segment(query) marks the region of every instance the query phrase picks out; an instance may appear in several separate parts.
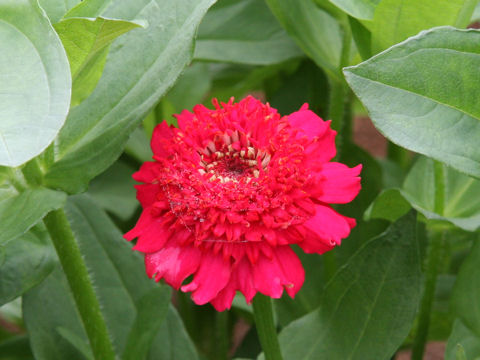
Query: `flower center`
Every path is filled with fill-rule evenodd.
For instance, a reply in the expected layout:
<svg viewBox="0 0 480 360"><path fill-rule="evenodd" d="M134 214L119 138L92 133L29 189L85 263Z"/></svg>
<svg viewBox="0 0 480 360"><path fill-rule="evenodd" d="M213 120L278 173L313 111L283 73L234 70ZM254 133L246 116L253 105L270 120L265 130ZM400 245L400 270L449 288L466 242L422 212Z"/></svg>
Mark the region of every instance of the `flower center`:
<svg viewBox="0 0 480 360"><path fill-rule="evenodd" d="M200 153L201 159L199 172L207 175L210 181L214 181L218 180L222 183L231 182L239 182L243 180L248 183L254 178L259 178L260 174L267 169L271 156L268 152L255 148L250 142L245 134L240 134L236 131L229 134L223 134L223 136L217 136L214 141L210 141L206 147Z"/></svg>

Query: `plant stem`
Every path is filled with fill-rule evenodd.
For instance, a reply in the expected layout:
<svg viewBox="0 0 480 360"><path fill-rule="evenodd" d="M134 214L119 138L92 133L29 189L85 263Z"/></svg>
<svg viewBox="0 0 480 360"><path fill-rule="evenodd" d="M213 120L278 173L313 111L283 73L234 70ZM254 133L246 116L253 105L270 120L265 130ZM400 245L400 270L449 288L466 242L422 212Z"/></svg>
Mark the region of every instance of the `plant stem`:
<svg viewBox="0 0 480 360"><path fill-rule="evenodd" d="M88 337L95 359L100 360L106 360L115 359L115 355L112 344L109 337L107 327L101 312L99 303L97 299L85 264L71 228L63 209L59 209L51 212L43 219L51 237L73 295Z"/></svg>
<svg viewBox="0 0 480 360"><path fill-rule="evenodd" d="M445 231L435 233L430 235L426 261L426 268L424 292L421 300L417 331L414 340L412 351L412 360L422 360L429 329L430 317L435 293L437 278L443 255L443 251L445 239Z"/></svg>
<svg viewBox="0 0 480 360"><path fill-rule="evenodd" d="M265 355L265 360L282 360L282 358L273 317L273 306L271 298L270 298L259 293L253 298L253 308L256 327L261 345Z"/></svg>
<svg viewBox="0 0 480 360"><path fill-rule="evenodd" d="M417 332L414 341L412 352L412 360L422 360L428 333L432 306L434 299L437 278L443 255L444 246L446 235L446 231L436 232L430 234L426 260L426 268L424 292L421 302L420 309ZM444 211L445 181L443 164L435 160L434 165L435 189L434 209L436 213L442 215Z"/></svg>

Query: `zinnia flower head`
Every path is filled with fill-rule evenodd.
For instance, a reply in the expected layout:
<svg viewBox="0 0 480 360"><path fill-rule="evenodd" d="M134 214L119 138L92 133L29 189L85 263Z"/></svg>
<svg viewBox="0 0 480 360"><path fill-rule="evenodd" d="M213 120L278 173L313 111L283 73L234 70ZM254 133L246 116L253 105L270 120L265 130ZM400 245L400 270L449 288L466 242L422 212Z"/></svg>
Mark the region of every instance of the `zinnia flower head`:
<svg viewBox="0 0 480 360"><path fill-rule="evenodd" d="M157 281L163 279L174 288L191 293L193 301L198 304L211 303L219 312L229 308L237 291L242 292L249 303L258 291L273 298L280 298L284 289L293 298L304 282L304 269L290 245L296 244L307 253L323 253L340 244L355 225L355 220L341 215L331 208L330 203L348 203L359 193L361 165L351 169L340 163L329 161L336 155L335 140L336 132L330 128L330 121L324 121L308 109L307 103L298 111L283 117L274 109L250 96L237 103L231 101L220 104L214 99L215 110L199 105L195 106L192 113L186 110L177 116L179 128L170 127L164 122L155 128L151 143L154 161L144 163L132 177L142 184L136 185L137 197L144 209L135 227L124 236L127 240L138 239L133 249L144 253L147 275ZM182 284L191 274L193 278L189 284Z"/></svg>

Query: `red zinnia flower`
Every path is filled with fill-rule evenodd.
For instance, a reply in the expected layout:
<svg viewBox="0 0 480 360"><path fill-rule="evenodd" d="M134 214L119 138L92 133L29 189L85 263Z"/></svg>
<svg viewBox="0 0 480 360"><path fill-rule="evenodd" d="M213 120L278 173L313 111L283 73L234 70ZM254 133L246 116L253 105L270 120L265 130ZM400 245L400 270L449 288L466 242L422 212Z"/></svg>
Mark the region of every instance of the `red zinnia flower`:
<svg viewBox="0 0 480 360"><path fill-rule="evenodd" d="M171 128L164 122L155 128L151 143L154 161L145 163L132 177L142 185L137 185L137 197L144 210L135 227L124 236L127 240L138 239L134 249L145 253L146 273L157 281L163 279L170 285L185 292L192 292L192 298L196 304L210 303L219 311L229 308L237 291L241 291L249 303L257 292L279 299L285 289L292 298L304 283L304 270L298 258L289 245L296 244L307 253L324 253L340 243L355 225L355 220L339 214L327 204L350 202L359 193L361 165L351 168L336 162L329 162L335 155L335 132L330 127L330 121L324 121L308 109L307 103L298 111L282 118L276 110L252 97L248 97L237 103L218 104L214 99L215 110L211 110L201 105L194 106L193 113L186 110L177 116L179 128ZM182 286L183 281L193 273L193 281Z"/></svg>

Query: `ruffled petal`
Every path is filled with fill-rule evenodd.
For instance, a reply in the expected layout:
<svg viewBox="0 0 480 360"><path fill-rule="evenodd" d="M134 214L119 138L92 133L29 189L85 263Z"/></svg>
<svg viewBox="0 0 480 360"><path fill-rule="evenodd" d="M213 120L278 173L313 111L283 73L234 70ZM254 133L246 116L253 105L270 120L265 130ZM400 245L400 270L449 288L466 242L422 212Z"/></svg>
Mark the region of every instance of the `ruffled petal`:
<svg viewBox="0 0 480 360"><path fill-rule="evenodd" d="M199 305L202 305L207 303L217 296L220 291L226 286L230 278L231 270L231 266L229 262L225 260L221 254L216 255L210 252L204 252L200 264L198 271L195 274L192 282L181 287L182 292L192 292L192 298L195 303Z"/></svg>
<svg viewBox="0 0 480 360"><path fill-rule="evenodd" d="M164 121L155 127L152 135L151 146L153 152L155 157L165 158L172 153L172 148L168 145L173 137L173 132L172 130L165 121Z"/></svg>
<svg viewBox="0 0 480 360"><path fill-rule="evenodd" d="M168 284L178 290L184 280L198 269L201 259L201 252L199 249L192 246L181 247L177 246L168 246L159 251L151 254L145 254L145 263L147 275L151 278L155 275L155 280L158 281L163 278Z"/></svg>
<svg viewBox="0 0 480 360"><path fill-rule="evenodd" d="M161 170L161 166L156 162L144 162L141 166L139 170L132 175L133 179L138 182L148 183L152 183L157 178L158 174Z"/></svg>
<svg viewBox="0 0 480 360"><path fill-rule="evenodd" d="M314 240L325 243L323 245L331 246L340 245L342 239L346 237L350 234L350 230L355 226L354 219L351 219L339 214L328 206L324 205L317 205L315 215L303 224L304 227L314 235L315 235L319 238ZM325 247L320 245L318 250L322 251ZM303 248L302 243L298 244ZM312 241L312 239L307 239L307 241Z"/></svg>
<svg viewBox="0 0 480 360"><path fill-rule="evenodd" d="M177 120L179 127L182 131L186 131L187 127L191 124L195 115L191 112L187 110L183 110L180 114L174 115L174 116Z"/></svg>
<svg viewBox="0 0 480 360"><path fill-rule="evenodd" d="M288 294L293 298L303 285L305 278L305 274L304 269L298 257L294 252L289 246L281 246L274 249L274 254L278 260L278 264L279 263L288 282L285 288Z"/></svg>
<svg viewBox="0 0 480 360"><path fill-rule="evenodd" d="M363 165L359 165L353 168L350 168L343 164L334 162L322 164L322 168L315 176L310 192L311 196L322 202L329 203L347 203L353 200L358 194L361 188L360 179L359 175Z"/></svg>
<svg viewBox="0 0 480 360"><path fill-rule="evenodd" d="M296 293L303 283L304 279L303 268L293 252L287 245L274 248L274 256L270 258L261 255L253 267L253 277L255 288L258 291L273 298L280 298L285 287L288 293L292 296ZM285 269L280 261L286 261ZM291 275L288 271L292 271Z"/></svg>

